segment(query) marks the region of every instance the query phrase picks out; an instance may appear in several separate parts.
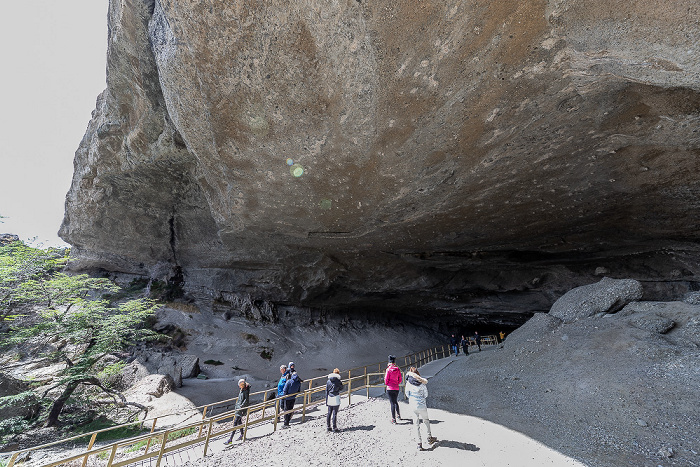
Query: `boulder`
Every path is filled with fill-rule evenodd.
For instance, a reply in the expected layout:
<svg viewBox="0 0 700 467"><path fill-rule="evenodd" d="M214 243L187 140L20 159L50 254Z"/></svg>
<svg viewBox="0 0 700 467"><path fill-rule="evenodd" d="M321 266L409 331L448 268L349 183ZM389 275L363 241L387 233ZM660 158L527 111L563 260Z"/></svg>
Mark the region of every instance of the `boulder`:
<svg viewBox="0 0 700 467"><path fill-rule="evenodd" d="M149 375L137 382L129 391L130 393L139 394L145 394L153 396L157 398L162 396L164 394L169 392L175 388L175 380L169 375L152 374L154 375Z"/></svg>
<svg viewBox="0 0 700 467"><path fill-rule="evenodd" d="M589 317L599 313L613 313L619 311L627 304L634 300L639 300L642 296L642 286L640 282L632 279L613 279L604 277L600 282L572 289L557 300L551 308L549 314L554 317L558 317L566 323Z"/></svg>

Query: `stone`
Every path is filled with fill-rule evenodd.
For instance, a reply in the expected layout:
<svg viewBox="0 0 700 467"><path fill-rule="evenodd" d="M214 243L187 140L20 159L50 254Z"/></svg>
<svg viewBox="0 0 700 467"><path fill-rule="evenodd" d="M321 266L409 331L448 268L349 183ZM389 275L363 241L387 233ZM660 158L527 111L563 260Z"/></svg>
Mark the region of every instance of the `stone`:
<svg viewBox="0 0 700 467"><path fill-rule="evenodd" d="M686 295L683 300L686 303L693 305L700 305L700 292L691 292Z"/></svg>
<svg viewBox="0 0 700 467"><path fill-rule="evenodd" d="M561 319L566 323L589 317L601 312L613 313L618 311L631 301L640 299L642 295L642 286L638 281L630 279L611 279L606 277L596 283L576 288L566 293L555 302L549 312L550 315Z"/></svg>
<svg viewBox="0 0 700 467"><path fill-rule="evenodd" d="M146 394L158 398L169 392L175 388L175 383L173 379L170 375L166 375L152 374L154 375L149 375L137 382L134 386L130 388L129 393Z"/></svg>
<svg viewBox="0 0 700 467"><path fill-rule="evenodd" d="M182 368L182 378L194 378L198 375L200 370L199 365L199 358L194 355L182 355L178 357L180 367Z"/></svg>
<svg viewBox="0 0 700 467"><path fill-rule="evenodd" d="M437 309L449 319L475 307L502 323L521 324L534 312L549 309L556 294L589 281L597 265L614 259L616 274L657 282L698 275L699 189L697 114L700 104L700 26L695 2L667 2L663 5L617 0L526 2L415 2L224 1L213 10L201 2L158 1L110 2L106 84L75 156L75 170L59 235L72 246L72 270L104 269L169 280L209 307L236 308L234 297L252 297L251 320L273 317L276 305L385 313L409 309L421 314Z"/></svg>
<svg viewBox="0 0 700 467"><path fill-rule="evenodd" d="M661 334L665 334L675 327L676 324L673 320L659 316L647 316L633 319L629 322L636 327L642 329L652 332Z"/></svg>

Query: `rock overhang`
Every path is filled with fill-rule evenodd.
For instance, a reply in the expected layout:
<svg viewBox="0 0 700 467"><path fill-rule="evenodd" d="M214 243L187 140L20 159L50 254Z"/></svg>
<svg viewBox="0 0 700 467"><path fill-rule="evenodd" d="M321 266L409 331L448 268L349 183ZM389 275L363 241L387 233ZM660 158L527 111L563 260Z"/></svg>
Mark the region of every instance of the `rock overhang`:
<svg viewBox="0 0 700 467"><path fill-rule="evenodd" d="M224 2L210 6L161 0L145 4L111 3L108 84L76 156L76 170L60 235L74 246L78 264L149 274L181 266L188 286L202 296L236 291L287 304L334 307L371 302L426 310L442 302L450 311L489 309L481 295L520 293L529 311L552 304L554 291L577 276L591 282L594 261L652 253L656 267L619 267L619 273L654 275L675 269L665 252L670 249L692 256L698 239L700 128L700 65L695 3L687 1L659 8L637 3L562 1L483 3L473 1L429 2ZM694 270L687 268L681 279L694 282Z"/></svg>

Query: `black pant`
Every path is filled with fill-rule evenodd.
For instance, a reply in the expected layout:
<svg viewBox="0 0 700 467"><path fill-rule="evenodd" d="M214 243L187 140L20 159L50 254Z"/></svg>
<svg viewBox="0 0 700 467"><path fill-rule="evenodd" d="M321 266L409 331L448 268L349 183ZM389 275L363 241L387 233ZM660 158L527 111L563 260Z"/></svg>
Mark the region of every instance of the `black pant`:
<svg viewBox="0 0 700 467"><path fill-rule="evenodd" d="M295 398L284 399L284 410L287 411L293 409L295 402ZM284 415L284 424L285 426L289 426L293 414L289 413Z"/></svg>
<svg viewBox="0 0 700 467"><path fill-rule="evenodd" d="M336 423L339 406L328 406L327 421L327 427L330 428L331 426L331 419L332 421L332 425L333 429L337 429L337 421Z"/></svg>
<svg viewBox="0 0 700 467"><path fill-rule="evenodd" d="M238 415L238 413L235 417L234 422L234 426L237 426L241 424L242 420L242 415ZM232 441L237 430L234 430L231 434L231 435L228 441L229 443L232 442ZM243 432L242 428L241 431L241 437L243 433Z"/></svg>
<svg viewBox="0 0 700 467"><path fill-rule="evenodd" d="M392 419L395 419L396 417L401 418L399 408L398 402L398 398L399 390L386 390L390 400L391 411L392 415Z"/></svg>
<svg viewBox="0 0 700 467"><path fill-rule="evenodd" d="M463 344L462 346L464 354L467 355L469 354L468 348L468 344Z"/></svg>

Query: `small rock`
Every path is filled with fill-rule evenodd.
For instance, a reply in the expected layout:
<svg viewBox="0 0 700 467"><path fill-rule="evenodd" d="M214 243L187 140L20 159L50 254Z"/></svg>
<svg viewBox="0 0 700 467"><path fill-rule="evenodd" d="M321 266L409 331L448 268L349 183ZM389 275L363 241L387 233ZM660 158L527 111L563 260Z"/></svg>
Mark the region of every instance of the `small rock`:
<svg viewBox="0 0 700 467"><path fill-rule="evenodd" d="M647 422L642 419L637 419L636 421L639 426L646 427L648 426Z"/></svg>
<svg viewBox="0 0 700 467"><path fill-rule="evenodd" d="M609 273L610 272L608 268L604 267L597 267L595 270L594 275L598 276L599 275L604 275Z"/></svg>
<svg viewBox="0 0 700 467"><path fill-rule="evenodd" d="M673 457L675 453L671 447L665 447L660 449L658 453L663 457L669 458Z"/></svg>

